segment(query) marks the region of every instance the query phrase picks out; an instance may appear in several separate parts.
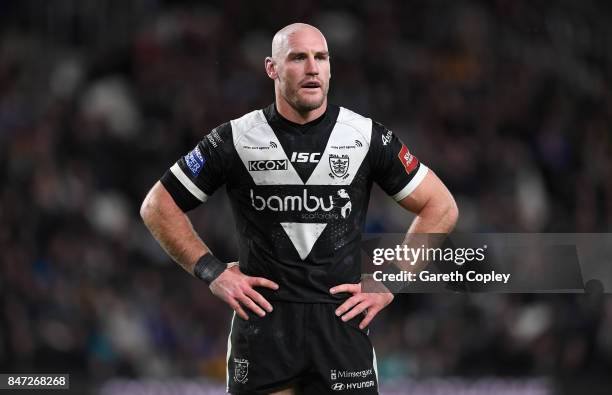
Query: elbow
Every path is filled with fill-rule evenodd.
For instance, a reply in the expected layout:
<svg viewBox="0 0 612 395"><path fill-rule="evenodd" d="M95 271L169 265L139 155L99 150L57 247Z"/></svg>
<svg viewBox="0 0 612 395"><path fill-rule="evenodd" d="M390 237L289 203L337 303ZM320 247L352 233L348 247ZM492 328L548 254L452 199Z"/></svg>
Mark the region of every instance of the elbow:
<svg viewBox="0 0 612 395"><path fill-rule="evenodd" d="M449 199L447 204L445 216L450 229L448 230L451 231L454 229L459 217L459 210L455 200L452 196L449 196Z"/></svg>
<svg viewBox="0 0 612 395"><path fill-rule="evenodd" d="M155 211L154 206L153 198L150 192L145 198L142 203L140 209L140 215L145 225L149 225L152 214Z"/></svg>
<svg viewBox="0 0 612 395"><path fill-rule="evenodd" d="M149 192L142 202L140 209L140 215L145 225L149 228L156 225L165 218L174 217L181 213L181 212L160 182L157 182Z"/></svg>

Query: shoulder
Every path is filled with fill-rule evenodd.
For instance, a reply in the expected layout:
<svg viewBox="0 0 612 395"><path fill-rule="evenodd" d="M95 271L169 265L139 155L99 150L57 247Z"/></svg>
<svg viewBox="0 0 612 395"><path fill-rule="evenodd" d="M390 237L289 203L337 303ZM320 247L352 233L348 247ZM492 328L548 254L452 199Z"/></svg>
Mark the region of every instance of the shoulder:
<svg viewBox="0 0 612 395"><path fill-rule="evenodd" d="M232 130L230 122L226 122L219 125L213 129L208 134L204 136L203 142L215 148L226 143L232 141Z"/></svg>
<svg viewBox="0 0 612 395"><path fill-rule="evenodd" d="M267 120L262 110L255 110L248 113L239 118L234 119L229 122L234 142L238 141L245 135L264 124L268 125L267 124Z"/></svg>
<svg viewBox="0 0 612 395"><path fill-rule="evenodd" d="M383 145L389 144L393 135L392 131L387 127L383 124L377 121L373 121L372 130L373 139L380 140Z"/></svg>
<svg viewBox="0 0 612 395"><path fill-rule="evenodd" d="M383 124L375 120L343 107L340 107L340 111L337 123L346 125L359 131L365 137L368 142L379 141L383 143L383 145L387 145L391 138L392 132Z"/></svg>
<svg viewBox="0 0 612 395"><path fill-rule="evenodd" d="M202 142L208 144L214 148L216 148L221 145L232 145L245 135L250 131L267 122L262 110L255 110L240 117L221 124L216 127L203 137Z"/></svg>
<svg viewBox="0 0 612 395"><path fill-rule="evenodd" d="M339 123L349 125L358 128L371 128L372 124L372 119L371 119L351 110L344 107L339 107L339 112L336 123Z"/></svg>
<svg viewBox="0 0 612 395"><path fill-rule="evenodd" d="M337 124L348 128L361 135L369 145L370 140L371 140L373 123L372 119L364 116L344 107L339 107L339 113L336 122Z"/></svg>

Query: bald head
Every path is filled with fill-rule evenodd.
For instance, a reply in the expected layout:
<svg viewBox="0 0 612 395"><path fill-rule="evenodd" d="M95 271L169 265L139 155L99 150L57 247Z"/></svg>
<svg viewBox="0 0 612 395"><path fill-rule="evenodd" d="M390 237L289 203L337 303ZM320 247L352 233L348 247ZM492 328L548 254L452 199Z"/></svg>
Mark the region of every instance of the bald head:
<svg viewBox="0 0 612 395"><path fill-rule="evenodd" d="M314 39L320 39L327 50L327 43L323 34L315 27L311 25L303 23L295 23L284 27L275 34L272 43L272 58L277 61L285 56L290 51L292 39L298 36L306 35L311 37Z"/></svg>
<svg viewBox="0 0 612 395"><path fill-rule="evenodd" d="M279 112L286 118L294 122L303 123L316 118L325 112L331 74L327 43L322 33L316 28L310 25L302 23L296 23L287 26L276 33L272 42L272 53L265 61L265 66L268 76L274 80L276 105Z"/></svg>

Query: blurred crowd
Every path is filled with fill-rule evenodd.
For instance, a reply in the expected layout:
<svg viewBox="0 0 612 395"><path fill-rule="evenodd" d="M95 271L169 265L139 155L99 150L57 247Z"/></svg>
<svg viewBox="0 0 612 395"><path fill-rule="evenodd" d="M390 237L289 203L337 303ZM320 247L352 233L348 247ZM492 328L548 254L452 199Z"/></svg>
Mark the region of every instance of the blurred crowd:
<svg viewBox="0 0 612 395"><path fill-rule="evenodd" d="M274 32L290 22L305 21L319 26L329 40L332 68L330 101L371 117L390 127L424 163L436 171L456 197L460 210L459 232L612 232L612 44L611 5L606 2L499 0L487 2L409 1L189 2L138 0L121 2L64 0L55 2L32 1L0 2L0 331L0 371L69 371L76 377L98 380L116 376L139 377L223 377L230 312L202 283L186 274L163 253L141 223L137 210L147 191L169 166L215 126L273 102L273 86L262 68ZM582 377L612 372L612 298L600 295L403 295L374 322L372 334L383 378L458 375L533 375ZM208 203L190 214L196 228L217 256L229 261L237 257L232 214L222 189ZM404 232L413 218L377 189L373 192L367 226L369 232Z"/></svg>

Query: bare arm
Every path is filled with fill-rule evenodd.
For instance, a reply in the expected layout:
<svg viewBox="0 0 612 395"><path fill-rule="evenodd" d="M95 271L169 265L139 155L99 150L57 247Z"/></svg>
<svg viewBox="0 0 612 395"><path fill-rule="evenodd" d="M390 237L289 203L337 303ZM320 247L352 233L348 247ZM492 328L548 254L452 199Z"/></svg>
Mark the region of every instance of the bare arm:
<svg viewBox="0 0 612 395"><path fill-rule="evenodd" d="M399 202L402 207L417 214L408 230L403 243L411 248L417 248L423 245L427 247L437 247L443 241L443 237L422 237L428 235L444 235L450 233L455 227L458 217L458 209L455 200L446 187L433 171L429 169L427 174L419 186L408 196ZM411 272L418 273L426 266L427 262L395 262L396 266L403 270Z"/></svg>
<svg viewBox="0 0 612 395"><path fill-rule="evenodd" d="M164 186L158 181L149 192L143 202L140 210L140 214L145 224L154 237L173 260L189 273L193 275L195 265L199 258L210 251L194 230L189 218L176 204Z"/></svg>
<svg viewBox="0 0 612 395"><path fill-rule="evenodd" d="M453 230L458 218L458 209L453 197L446 187L430 168L427 174L418 187L408 196L398 203L406 209L417 214L408 231L408 234L421 233L441 233L446 234Z"/></svg>
<svg viewBox="0 0 612 395"><path fill-rule="evenodd" d="M417 214L408 231L404 243L410 245L412 241L411 234L446 234L453 230L458 218L458 209L454 199L446 187L431 169L429 170L424 179L412 193L399 202L402 207ZM364 312L365 316L359 325L362 329L366 327L376 315L394 299L393 294L387 291L378 293L371 292L367 293L362 292L362 284L343 284L330 289L330 293L349 292L353 294L336 311L336 315L341 316L343 321L347 321ZM413 271L421 270L424 262L413 267L407 269ZM423 241L419 240L419 244Z"/></svg>
<svg viewBox="0 0 612 395"><path fill-rule="evenodd" d="M211 252L196 233L189 219L176 204L162 183L157 182L147 195L142 204L140 212L144 222L152 234L166 252L184 269L193 276L197 262L202 257ZM224 270L210 285L211 292L225 302L241 317L246 320L249 318L243 307L246 307L260 316L265 316L265 311L272 312L272 306L254 287L278 288L277 284L265 278L248 276L241 273L239 267L235 266L230 269Z"/></svg>

